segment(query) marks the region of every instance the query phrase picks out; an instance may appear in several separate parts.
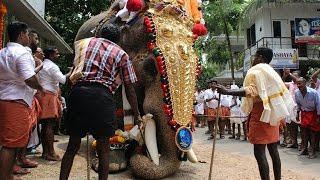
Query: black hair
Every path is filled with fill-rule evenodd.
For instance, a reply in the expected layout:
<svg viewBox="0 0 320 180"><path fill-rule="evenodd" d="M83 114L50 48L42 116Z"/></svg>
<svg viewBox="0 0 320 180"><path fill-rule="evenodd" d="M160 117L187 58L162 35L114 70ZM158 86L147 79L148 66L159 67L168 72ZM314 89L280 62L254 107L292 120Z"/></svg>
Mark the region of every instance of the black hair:
<svg viewBox="0 0 320 180"><path fill-rule="evenodd" d="M265 47L259 47L256 52L257 55L259 55L264 59L265 63L269 64L271 62L273 55L273 50L269 48Z"/></svg>
<svg viewBox="0 0 320 180"><path fill-rule="evenodd" d="M49 59L50 57L50 55L52 55L56 52L54 51L58 49L55 47L48 47L43 50L45 58L45 59Z"/></svg>
<svg viewBox="0 0 320 180"><path fill-rule="evenodd" d="M219 83L215 80L212 80L211 83L215 82L213 83L217 84Z"/></svg>
<svg viewBox="0 0 320 180"><path fill-rule="evenodd" d="M303 77L301 77L297 79L297 81L301 80L304 84L305 83L308 81Z"/></svg>
<svg viewBox="0 0 320 180"><path fill-rule="evenodd" d="M29 33L29 36L30 40L29 41L36 35L38 35L37 31L34 29L30 28L28 29ZM36 44L30 43L29 46L32 51L32 55L33 54L36 52L38 45Z"/></svg>
<svg viewBox="0 0 320 180"><path fill-rule="evenodd" d="M300 78L301 74L301 71L297 70L296 70L291 73L297 73Z"/></svg>
<svg viewBox="0 0 320 180"><path fill-rule="evenodd" d="M35 34L39 35L38 34L36 30L32 28L28 28L29 33L29 37L30 36L34 34Z"/></svg>
<svg viewBox="0 0 320 180"><path fill-rule="evenodd" d="M7 29L9 38L10 43L11 42L17 42L17 40L19 36L22 33L20 32L26 33L28 30L28 25L26 23L18 21L14 21L9 24Z"/></svg>
<svg viewBox="0 0 320 180"><path fill-rule="evenodd" d="M119 27L116 25L111 23L109 24L108 24L104 27L103 28L101 32L101 37L109 40L115 43L118 43L120 39L120 32L121 32Z"/></svg>

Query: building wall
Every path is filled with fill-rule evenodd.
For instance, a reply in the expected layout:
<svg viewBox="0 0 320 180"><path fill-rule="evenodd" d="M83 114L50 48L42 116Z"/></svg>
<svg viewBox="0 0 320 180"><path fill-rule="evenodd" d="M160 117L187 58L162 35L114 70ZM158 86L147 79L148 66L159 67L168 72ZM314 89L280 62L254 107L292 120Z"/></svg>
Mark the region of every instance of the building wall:
<svg viewBox="0 0 320 180"><path fill-rule="evenodd" d="M256 41L264 37L273 37L273 30L272 21L281 21L281 25L282 37L291 37L290 28L290 21L296 18L315 18L320 16L320 11L317 11L318 9L320 10L320 3L288 3L281 5L275 5L271 3L269 5L265 5L264 7L259 9L255 14L256 16L247 28L254 24L256 25Z"/></svg>
<svg viewBox="0 0 320 180"><path fill-rule="evenodd" d="M42 18L44 18L45 10L45 0L26 0L36 11Z"/></svg>
<svg viewBox="0 0 320 180"><path fill-rule="evenodd" d="M290 21L294 21L296 17L297 18L319 18L320 14L320 3L285 3L281 4L267 3L262 7L255 12L251 15L252 21L246 25L245 30L255 24L256 36L256 41L258 41L262 38L266 37L273 37L273 21L281 21L281 37L291 37L291 32ZM292 48L292 43L290 38L278 38L268 39L264 38L264 42L259 41L256 45L260 46L260 44L273 44L272 48L279 48L281 49ZM250 56L256 51L256 46L253 47L245 51L244 70L245 72L250 66ZM309 44L307 45L308 53L307 57L313 57L315 52L314 49L317 48L317 45ZM244 36L245 42L245 46L247 49L247 35L245 32ZM299 60L304 59L303 57Z"/></svg>

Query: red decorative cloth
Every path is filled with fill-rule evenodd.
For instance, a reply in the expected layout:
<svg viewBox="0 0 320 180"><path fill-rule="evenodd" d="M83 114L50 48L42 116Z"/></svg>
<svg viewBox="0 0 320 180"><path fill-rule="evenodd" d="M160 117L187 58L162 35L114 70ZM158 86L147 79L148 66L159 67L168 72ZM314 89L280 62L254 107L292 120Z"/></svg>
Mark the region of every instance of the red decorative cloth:
<svg viewBox="0 0 320 180"><path fill-rule="evenodd" d="M318 123L316 122L317 114L315 111L305 112L306 111L301 111L301 125L303 128L307 128L312 130L318 132L320 131L320 123Z"/></svg>

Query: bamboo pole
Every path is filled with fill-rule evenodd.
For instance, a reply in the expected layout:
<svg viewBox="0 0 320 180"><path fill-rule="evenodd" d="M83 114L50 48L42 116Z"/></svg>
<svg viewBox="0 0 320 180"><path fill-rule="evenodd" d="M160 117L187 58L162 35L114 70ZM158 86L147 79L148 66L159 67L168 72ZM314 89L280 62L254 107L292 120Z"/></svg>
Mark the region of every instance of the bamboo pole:
<svg viewBox="0 0 320 180"><path fill-rule="evenodd" d="M212 152L210 166L210 170L208 180L211 180L212 178L212 172L213 164L215 149L216 138L217 134L218 124L219 116L216 116L215 125L214 136L213 143ZM221 94L219 94L218 101L218 105L217 112L220 112L220 106Z"/></svg>

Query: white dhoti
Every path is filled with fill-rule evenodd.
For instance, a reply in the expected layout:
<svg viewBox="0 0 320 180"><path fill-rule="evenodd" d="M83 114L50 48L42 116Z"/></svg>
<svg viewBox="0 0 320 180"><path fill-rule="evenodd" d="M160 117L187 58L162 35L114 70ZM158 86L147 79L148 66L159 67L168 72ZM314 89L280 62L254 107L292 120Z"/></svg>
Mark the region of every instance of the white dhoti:
<svg viewBox="0 0 320 180"><path fill-rule="evenodd" d="M27 148L30 148L38 146L40 143L39 135L38 133L38 129L41 130L41 125L36 125L36 126L32 132L28 143Z"/></svg>

